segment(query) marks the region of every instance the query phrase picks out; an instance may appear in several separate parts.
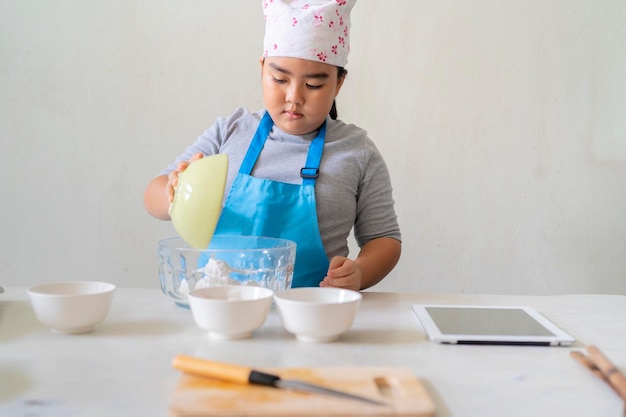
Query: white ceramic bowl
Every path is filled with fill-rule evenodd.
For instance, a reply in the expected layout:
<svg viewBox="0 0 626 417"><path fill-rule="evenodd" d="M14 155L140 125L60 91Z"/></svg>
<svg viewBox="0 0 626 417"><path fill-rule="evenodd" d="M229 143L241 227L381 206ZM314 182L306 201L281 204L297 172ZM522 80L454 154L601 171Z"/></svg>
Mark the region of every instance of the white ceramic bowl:
<svg viewBox="0 0 626 417"><path fill-rule="evenodd" d="M60 282L40 285L30 288L28 292L35 315L39 321L46 325L54 332L72 334L86 333L94 330L96 324L104 320L108 314L116 287L110 283L90 281L76 281L72 282Z"/></svg>
<svg viewBox="0 0 626 417"><path fill-rule="evenodd" d="M258 329L265 322L272 304L273 296L273 291L267 288L242 286L230 286L212 287L199 289L192 291L188 294L190 308L196 324L201 328L209 332L209 337L217 339L241 339L251 337L254 330Z"/></svg>
<svg viewBox="0 0 626 417"><path fill-rule="evenodd" d="M306 287L286 290L275 294L274 299L284 326L286 330L295 335L298 340L306 342L330 342L336 340L351 327L359 307L362 296L359 292L345 289L326 287Z"/></svg>

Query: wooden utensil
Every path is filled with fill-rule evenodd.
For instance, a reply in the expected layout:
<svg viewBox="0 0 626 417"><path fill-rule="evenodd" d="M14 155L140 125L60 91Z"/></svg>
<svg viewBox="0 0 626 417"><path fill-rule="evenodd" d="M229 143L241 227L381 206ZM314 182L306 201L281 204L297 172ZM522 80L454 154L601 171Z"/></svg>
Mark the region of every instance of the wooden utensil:
<svg viewBox="0 0 626 417"><path fill-rule="evenodd" d="M570 352L570 355L588 369L595 375L605 382L626 402L626 378L608 358L595 346L592 345L587 347L587 355L579 351L574 351ZM623 414L626 416L626 407Z"/></svg>

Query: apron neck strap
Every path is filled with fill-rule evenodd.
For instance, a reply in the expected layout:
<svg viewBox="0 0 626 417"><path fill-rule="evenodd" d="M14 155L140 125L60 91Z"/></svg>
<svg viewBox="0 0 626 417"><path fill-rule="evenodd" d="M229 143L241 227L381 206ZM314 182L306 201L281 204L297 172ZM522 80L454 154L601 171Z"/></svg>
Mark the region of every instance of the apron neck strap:
<svg viewBox="0 0 626 417"><path fill-rule="evenodd" d="M314 185L319 175L319 169L325 140L326 128L326 120L318 131L317 136L313 139L309 147L307 158L305 165L300 171L303 185ZM239 173L250 175L255 164L274 124L268 111L266 111L253 138L241 165Z"/></svg>
<svg viewBox="0 0 626 417"><path fill-rule="evenodd" d="M239 173L250 175L252 170L270 132L273 125L273 122L267 110L262 118L240 167Z"/></svg>
<svg viewBox="0 0 626 417"><path fill-rule="evenodd" d="M305 166L301 169L300 174L303 179L301 184L306 185L310 184L314 185L316 180L319 176L319 168L322 156L326 131L326 122L325 120L318 132L317 136L313 140L309 146L309 149Z"/></svg>

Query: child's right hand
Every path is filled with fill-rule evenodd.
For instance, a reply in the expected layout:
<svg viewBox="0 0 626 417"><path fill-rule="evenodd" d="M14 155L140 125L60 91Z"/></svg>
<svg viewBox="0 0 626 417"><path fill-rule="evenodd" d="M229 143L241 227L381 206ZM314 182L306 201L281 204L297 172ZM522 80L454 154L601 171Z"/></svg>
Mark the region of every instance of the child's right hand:
<svg viewBox="0 0 626 417"><path fill-rule="evenodd" d="M179 174L186 170L189 165L193 162L200 159L204 156L202 153L195 153L189 161L179 163L178 167L173 171L168 174L168 182L167 184L168 200L170 204L172 203L174 198L175 188L177 186Z"/></svg>

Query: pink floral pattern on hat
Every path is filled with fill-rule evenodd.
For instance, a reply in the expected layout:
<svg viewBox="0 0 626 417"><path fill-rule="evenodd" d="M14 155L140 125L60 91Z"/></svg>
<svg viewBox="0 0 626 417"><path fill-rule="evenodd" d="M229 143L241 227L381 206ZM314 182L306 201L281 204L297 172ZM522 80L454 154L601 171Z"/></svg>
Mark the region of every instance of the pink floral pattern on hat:
<svg viewBox="0 0 626 417"><path fill-rule="evenodd" d="M275 56L292 57L327 63L342 67L346 66L348 60L349 46L350 12L357 0L263 0L262 3L266 25L263 56Z"/></svg>

